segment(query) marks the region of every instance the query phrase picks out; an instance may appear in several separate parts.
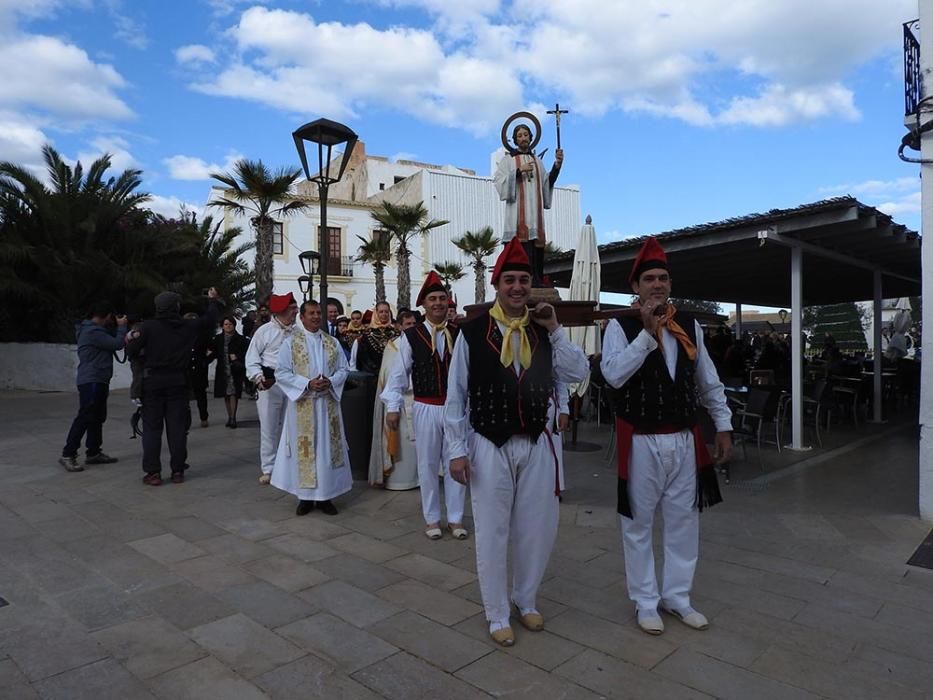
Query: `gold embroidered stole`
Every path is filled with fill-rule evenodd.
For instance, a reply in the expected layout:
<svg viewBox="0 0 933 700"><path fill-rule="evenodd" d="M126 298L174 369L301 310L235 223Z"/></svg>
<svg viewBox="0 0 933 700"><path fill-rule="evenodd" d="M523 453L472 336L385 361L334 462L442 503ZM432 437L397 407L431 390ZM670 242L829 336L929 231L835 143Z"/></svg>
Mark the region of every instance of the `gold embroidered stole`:
<svg viewBox="0 0 933 700"><path fill-rule="evenodd" d="M317 489L317 476L316 455L317 439L315 419L315 399L321 397L326 401L331 463L331 467L335 469L343 466L343 449L339 415L339 404L329 392L325 394L311 394L304 396L296 401L297 424L297 456L300 488ZM297 375L312 378L311 365L305 332L294 332L291 338L291 346L294 371ZM325 355L325 363L328 376L333 376L337 369L337 359L338 345L336 339L321 332Z"/></svg>

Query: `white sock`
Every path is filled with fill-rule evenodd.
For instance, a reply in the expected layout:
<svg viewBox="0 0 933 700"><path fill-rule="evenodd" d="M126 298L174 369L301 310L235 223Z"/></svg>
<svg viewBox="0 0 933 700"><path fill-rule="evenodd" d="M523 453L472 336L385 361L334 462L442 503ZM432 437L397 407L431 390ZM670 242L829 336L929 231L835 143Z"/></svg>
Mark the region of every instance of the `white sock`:
<svg viewBox="0 0 933 700"><path fill-rule="evenodd" d="M521 615L536 614L541 614L534 608L521 608L520 606L519 610Z"/></svg>
<svg viewBox="0 0 933 700"><path fill-rule="evenodd" d="M510 627L510 623L508 619L497 621L490 621L489 626L489 632L492 633L497 631L503 629Z"/></svg>

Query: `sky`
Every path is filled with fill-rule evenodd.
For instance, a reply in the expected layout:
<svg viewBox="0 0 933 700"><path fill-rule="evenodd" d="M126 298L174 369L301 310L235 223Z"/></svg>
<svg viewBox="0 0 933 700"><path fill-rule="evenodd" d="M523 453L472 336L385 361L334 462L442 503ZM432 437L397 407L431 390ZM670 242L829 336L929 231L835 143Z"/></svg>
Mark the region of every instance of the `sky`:
<svg viewBox="0 0 933 700"><path fill-rule="evenodd" d="M237 158L261 159L270 166L299 167L290 132L321 116L344 122L358 133L370 154L455 165L487 175L502 123L513 111L530 110L540 115L548 166L554 151L554 123L544 112L558 102L570 111L561 122L565 160L559 183L580 186L583 217L591 213L601 243L851 194L919 231L920 189L918 168L896 158L903 127L902 23L918 16L914 0L297 0L0 0L0 157L42 171L41 146L49 142L69 160L87 163L107 151L116 169L140 168L155 211L173 216L182 203L199 209L209 197L211 171L227 170Z"/></svg>

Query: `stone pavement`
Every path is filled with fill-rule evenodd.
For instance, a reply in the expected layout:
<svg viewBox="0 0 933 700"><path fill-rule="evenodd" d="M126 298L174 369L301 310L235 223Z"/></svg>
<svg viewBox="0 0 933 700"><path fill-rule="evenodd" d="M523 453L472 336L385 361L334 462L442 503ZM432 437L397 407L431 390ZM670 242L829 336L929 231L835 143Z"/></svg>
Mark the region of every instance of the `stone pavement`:
<svg viewBox="0 0 933 700"><path fill-rule="evenodd" d="M430 542L422 535L418 493L374 491L361 484L339 501L340 515L294 517L295 499L257 484L255 411L245 401L240 430L223 429L221 401L212 402L214 425L191 430L189 479L184 485L142 486L138 442L129 440L127 393L114 392L104 448L122 461L69 475L55 463L77 399L71 394L10 393L0 399L0 599L0 698L222 700L261 698L651 698L933 698L933 573L903 564L931 527L915 518L917 445L915 428L897 426L828 460L799 463L778 478L755 481L756 465L736 465L745 474L741 484L724 488L726 501L702 516L701 554L694 603L711 618L711 630L700 634L670 620L665 635L655 638L637 632L627 600L614 511L615 475L600 453L566 454L568 491L561 507L561 532L539 602L548 629L534 635L519 628L513 649L496 648L487 638L476 581L473 540ZM589 440L606 439L605 429L583 435Z"/></svg>

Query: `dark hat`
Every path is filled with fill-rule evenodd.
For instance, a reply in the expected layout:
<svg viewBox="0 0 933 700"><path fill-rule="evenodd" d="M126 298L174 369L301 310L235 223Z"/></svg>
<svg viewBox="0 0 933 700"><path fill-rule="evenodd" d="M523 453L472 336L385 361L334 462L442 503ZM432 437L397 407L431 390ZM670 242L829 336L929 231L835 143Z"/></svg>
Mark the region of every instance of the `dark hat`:
<svg viewBox="0 0 933 700"><path fill-rule="evenodd" d="M179 294L169 291L163 291L154 297L155 310L157 314L165 314L179 311L182 298Z"/></svg>
<svg viewBox="0 0 933 700"><path fill-rule="evenodd" d="M433 270L428 273L425 279L417 297L416 306L422 306L428 294L434 292L442 292L447 293L446 288L437 272Z"/></svg>

